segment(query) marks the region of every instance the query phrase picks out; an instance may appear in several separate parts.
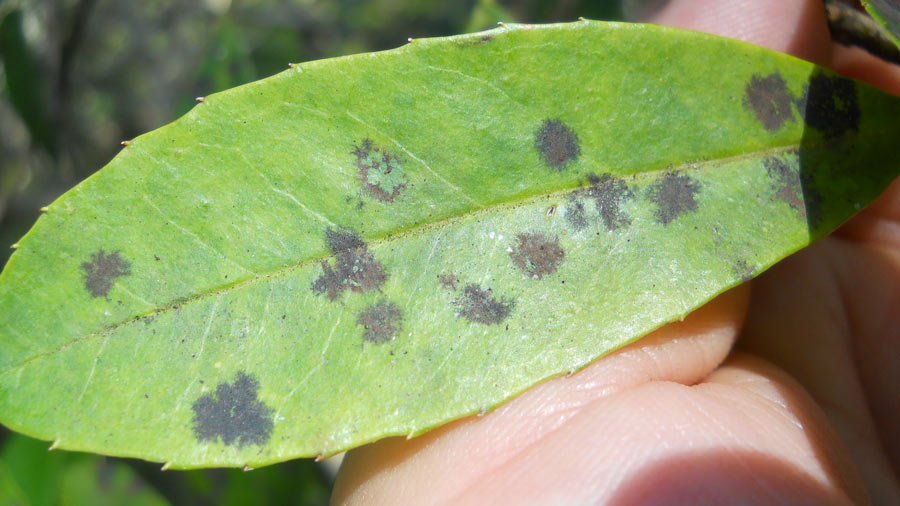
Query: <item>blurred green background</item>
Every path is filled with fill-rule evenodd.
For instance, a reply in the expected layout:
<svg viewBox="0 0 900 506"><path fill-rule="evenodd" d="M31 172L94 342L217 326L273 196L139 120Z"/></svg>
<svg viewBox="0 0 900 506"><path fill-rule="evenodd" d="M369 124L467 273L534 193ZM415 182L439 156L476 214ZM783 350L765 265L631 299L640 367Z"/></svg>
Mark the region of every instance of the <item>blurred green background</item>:
<svg viewBox="0 0 900 506"><path fill-rule="evenodd" d="M579 16L603 20L638 19L662 0L143 0L0 0L0 265L6 264L11 245L27 232L44 206L107 163L121 147L120 142L169 123L192 107L196 98L286 70L288 63L398 47L410 38L449 35L486 29L501 21L538 23L576 20ZM334 471L302 459L246 473L236 469L160 473L158 464L47 450L48 444L10 433L0 426L0 505L231 504L327 504Z"/></svg>

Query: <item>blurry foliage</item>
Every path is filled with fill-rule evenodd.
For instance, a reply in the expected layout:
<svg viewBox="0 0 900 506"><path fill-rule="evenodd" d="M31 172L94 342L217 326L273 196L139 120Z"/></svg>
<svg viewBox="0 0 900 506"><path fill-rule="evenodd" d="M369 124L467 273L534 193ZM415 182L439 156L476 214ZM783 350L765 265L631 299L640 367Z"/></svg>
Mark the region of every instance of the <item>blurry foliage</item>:
<svg viewBox="0 0 900 506"><path fill-rule="evenodd" d="M656 0L569 0L144 0L136 3L111 0L0 0L0 266L11 252L6 247L19 239L37 219L39 209L107 163L120 148L120 142L168 123L194 106L194 98L232 87L282 71L290 63L396 47L413 38L448 35L490 28L499 21L532 22L571 21L581 16L593 19L622 19L622 12L639 13L646 4L660 4ZM247 473L235 469L161 473L155 464L64 452L46 452L47 445L0 429L0 506L11 504L288 504L327 504L331 480L310 460L295 461Z"/></svg>

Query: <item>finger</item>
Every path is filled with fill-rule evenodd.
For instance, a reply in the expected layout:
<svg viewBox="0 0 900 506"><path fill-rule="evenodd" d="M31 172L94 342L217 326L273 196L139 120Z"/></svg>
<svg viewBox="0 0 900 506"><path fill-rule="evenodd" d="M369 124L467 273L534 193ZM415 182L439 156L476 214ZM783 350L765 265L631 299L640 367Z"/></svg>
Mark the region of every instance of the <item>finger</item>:
<svg viewBox="0 0 900 506"><path fill-rule="evenodd" d="M896 324L896 315L900 314L900 255L895 251L850 244L841 240L829 238L783 261L755 280L750 310L739 347L764 357L789 372L802 383L823 408L857 464L877 504L900 504L900 489L889 460L900 465L900 436L896 429L900 414L896 391L900 376L896 363L900 362L900 328Z"/></svg>
<svg viewBox="0 0 900 506"><path fill-rule="evenodd" d="M822 65L828 65L831 60L831 45L821 1L815 0L786 1L782 0L682 0L669 2L663 10L653 18L654 23L695 30L742 40L778 51L785 52Z"/></svg>
<svg viewBox="0 0 900 506"><path fill-rule="evenodd" d="M409 441L399 438L383 440L348 453L336 482L333 501L337 504L403 504L456 503L452 498L472 487L486 476L496 472L495 479L503 480L503 470L528 453L546 437L564 426L582 410L601 399L616 395L636 385L657 380L691 385L709 374L728 354L739 330L748 297L748 288L742 287L724 294L678 323L666 326L635 343L594 363L572 376L547 381L482 417L474 417L451 424ZM567 454L551 453L551 458L562 457Z"/></svg>
<svg viewBox="0 0 900 506"><path fill-rule="evenodd" d="M335 487L335 504L811 504L868 504L865 490L817 408L796 383L757 360L742 358L733 360L696 387L665 381L650 381L588 402L560 425L512 451L496 456L489 445L503 438L503 432L490 439L468 431L470 425L460 424L426 440L411 453L404 451L406 442L385 440L378 451L351 453ZM365 482L351 481L364 476Z"/></svg>

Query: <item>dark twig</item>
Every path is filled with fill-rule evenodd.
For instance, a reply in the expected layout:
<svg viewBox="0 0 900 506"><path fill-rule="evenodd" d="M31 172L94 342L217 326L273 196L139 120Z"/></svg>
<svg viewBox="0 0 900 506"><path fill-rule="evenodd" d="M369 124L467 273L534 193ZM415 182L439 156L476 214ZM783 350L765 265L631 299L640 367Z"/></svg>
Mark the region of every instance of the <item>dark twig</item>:
<svg viewBox="0 0 900 506"><path fill-rule="evenodd" d="M887 35L883 27L864 12L837 0L825 0L825 7L830 31L833 39L840 44L847 46L857 46L882 59L895 64L900 64L900 50Z"/></svg>
<svg viewBox="0 0 900 506"><path fill-rule="evenodd" d="M96 0L80 0L74 8L74 12L69 32L61 45L59 65L57 77L57 106L56 115L59 120L66 106L70 85L72 63L83 38L89 16Z"/></svg>

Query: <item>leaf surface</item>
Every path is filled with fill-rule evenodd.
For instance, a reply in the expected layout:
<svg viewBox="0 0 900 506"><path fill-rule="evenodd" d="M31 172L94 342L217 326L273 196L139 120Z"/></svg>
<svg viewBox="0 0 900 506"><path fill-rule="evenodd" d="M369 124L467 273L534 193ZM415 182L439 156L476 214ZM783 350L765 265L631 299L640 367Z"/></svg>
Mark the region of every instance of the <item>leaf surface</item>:
<svg viewBox="0 0 900 506"><path fill-rule="evenodd" d="M865 8L873 18L887 30L888 34L895 44L900 48L900 6L897 2L889 0L863 0L863 4Z"/></svg>
<svg viewBox="0 0 900 506"><path fill-rule="evenodd" d="M453 419L489 410L545 378L573 371L688 312L832 230L880 193L900 170L896 156L900 100L794 58L736 41L662 27L584 22L543 26L513 25L473 35L419 40L396 50L306 63L264 80L208 97L182 119L132 141L107 167L55 201L22 241L0 277L0 421L16 430L75 449L161 461L174 468L262 465L302 456L329 455L390 435L415 435Z"/></svg>

